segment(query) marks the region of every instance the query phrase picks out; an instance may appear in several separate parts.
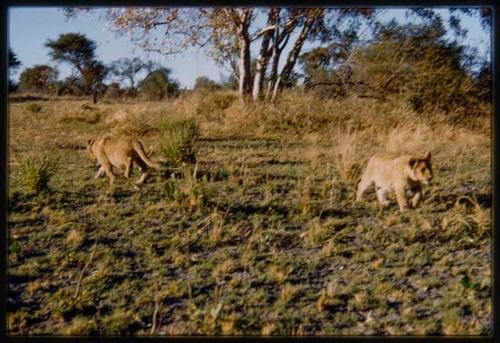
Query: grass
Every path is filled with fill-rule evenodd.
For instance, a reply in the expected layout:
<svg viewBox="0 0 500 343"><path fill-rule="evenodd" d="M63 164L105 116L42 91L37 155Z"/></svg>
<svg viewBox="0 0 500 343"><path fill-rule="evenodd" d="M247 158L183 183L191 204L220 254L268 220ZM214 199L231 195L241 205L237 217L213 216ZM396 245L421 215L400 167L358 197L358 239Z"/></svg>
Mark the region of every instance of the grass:
<svg viewBox="0 0 500 343"><path fill-rule="evenodd" d="M32 113L37 113L41 112L42 108L42 106L36 103L29 103L25 105L25 110Z"/></svg>
<svg viewBox="0 0 500 343"><path fill-rule="evenodd" d="M175 164L179 164L184 162L189 163L193 163L196 159L195 148L196 140L198 136L198 127L196 123L193 119L167 119L160 123L159 132L159 143L164 157L169 161Z"/></svg>
<svg viewBox="0 0 500 343"><path fill-rule="evenodd" d="M42 155L40 156L28 156L21 162L20 169L22 179L27 192L37 194L49 190L48 184L53 175L57 172L58 166L57 162L47 156Z"/></svg>
<svg viewBox="0 0 500 343"><path fill-rule="evenodd" d="M36 115L25 111L23 102L11 104L9 137L8 332L13 335L368 335L486 335L491 333L491 145L489 117L451 123L445 114L431 113L418 116L397 100L384 103L358 99L317 99L307 94L288 94L273 105L254 105L242 110L237 102L220 107L216 116L197 114L201 98L195 96L167 102L126 104L127 118L120 123L107 119L126 108L122 103L99 103L89 108L84 100L44 101L44 111ZM195 119L199 130L195 165L173 165L167 174L155 172L139 190L134 189L133 181L118 177L115 186L109 190L105 179L93 180L97 167L87 159L84 148L87 137L118 129L139 135L153 160L162 155L160 122L184 116ZM426 187L424 200L419 209L400 214L393 198L389 209L379 209L373 192L360 204L353 203L357 179L369 156L378 151L421 153L431 146L435 175L432 186ZM59 170L50 180L51 193L29 194L20 173L22 160L29 154L44 154L60 161ZM83 118L83 114L99 113L99 120L62 119Z"/></svg>

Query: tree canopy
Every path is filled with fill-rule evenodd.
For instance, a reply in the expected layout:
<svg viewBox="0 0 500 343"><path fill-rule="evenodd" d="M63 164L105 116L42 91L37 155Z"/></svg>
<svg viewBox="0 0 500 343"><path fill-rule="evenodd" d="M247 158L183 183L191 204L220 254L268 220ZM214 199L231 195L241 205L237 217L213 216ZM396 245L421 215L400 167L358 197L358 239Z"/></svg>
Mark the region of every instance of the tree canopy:
<svg viewBox="0 0 500 343"><path fill-rule="evenodd" d="M48 40L44 45L51 50L49 54L54 61L65 62L73 66L79 74L83 83L83 89L86 94L93 94L93 101L96 102L96 95L109 70L104 64L97 59L95 53L96 47L96 43L82 34L76 33L60 34L57 40Z"/></svg>
<svg viewBox="0 0 500 343"><path fill-rule="evenodd" d="M178 94L179 90L179 86L177 82L170 79L171 70L167 68L161 67L149 73L139 84L139 89L141 94L147 98L151 100L161 100L167 97L174 96Z"/></svg>
<svg viewBox="0 0 500 343"><path fill-rule="evenodd" d="M33 67L27 68L21 73L20 77L19 88L24 91L44 92L43 93L54 91L56 87L58 72L55 68L47 65L36 65Z"/></svg>
<svg viewBox="0 0 500 343"><path fill-rule="evenodd" d="M144 61L137 57L132 58L122 58L115 61L111 63L110 70L111 74L119 78L119 82L128 81L132 89L135 89L136 85L136 80L137 76L140 72L145 71L151 72L155 65L150 61Z"/></svg>

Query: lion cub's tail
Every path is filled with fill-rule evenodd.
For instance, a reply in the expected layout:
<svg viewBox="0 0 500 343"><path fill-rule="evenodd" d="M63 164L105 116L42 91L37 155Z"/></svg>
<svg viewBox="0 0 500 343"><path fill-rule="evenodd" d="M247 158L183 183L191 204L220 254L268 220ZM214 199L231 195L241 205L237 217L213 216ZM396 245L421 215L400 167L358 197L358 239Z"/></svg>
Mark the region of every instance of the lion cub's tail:
<svg viewBox="0 0 500 343"><path fill-rule="evenodd" d="M163 167L159 164L151 160L147 155L141 142L137 140L134 140L133 145L134 149L139 156L143 161L147 165L152 168L157 170L164 171L167 169Z"/></svg>

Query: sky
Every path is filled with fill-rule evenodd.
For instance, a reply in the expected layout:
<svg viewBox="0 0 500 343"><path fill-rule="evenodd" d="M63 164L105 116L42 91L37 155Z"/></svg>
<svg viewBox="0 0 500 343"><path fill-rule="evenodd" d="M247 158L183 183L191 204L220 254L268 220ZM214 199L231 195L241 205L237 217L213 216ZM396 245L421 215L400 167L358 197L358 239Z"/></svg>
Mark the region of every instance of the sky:
<svg viewBox="0 0 500 343"><path fill-rule="evenodd" d="M172 70L171 77L179 81L182 87L191 88L197 76L207 76L211 79L218 81L229 74L229 70L216 65L203 51L197 48L192 48L180 54L164 56L156 53L147 53L129 41L126 36L118 37L114 32L110 31L105 22L99 20L96 15L88 15L67 21L61 9L54 7L10 7L9 12L9 45L23 65L12 76L16 81L23 69L38 64L47 64L57 67L60 72L59 77L61 79L71 74L71 67L66 64L56 64L50 60L47 49L43 44L49 39L56 39L61 33L76 32L82 33L97 43L96 55L106 64L123 57L138 57L160 63ZM490 53L490 33L482 30L478 18L462 17L462 26L468 30L464 43L478 49L478 53L482 56ZM387 9L379 16L382 20L387 21L393 18L401 22L413 20L412 18L405 18L404 9ZM440 12L446 21L448 11L444 10ZM304 51L314 47L310 44L304 44Z"/></svg>

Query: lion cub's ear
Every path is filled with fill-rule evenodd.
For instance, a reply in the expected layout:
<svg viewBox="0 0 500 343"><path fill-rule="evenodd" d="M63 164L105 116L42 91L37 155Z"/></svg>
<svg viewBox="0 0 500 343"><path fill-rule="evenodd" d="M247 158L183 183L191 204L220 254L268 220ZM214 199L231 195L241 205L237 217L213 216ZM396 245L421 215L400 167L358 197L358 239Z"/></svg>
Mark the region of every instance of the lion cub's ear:
<svg viewBox="0 0 500 343"><path fill-rule="evenodd" d="M87 146L92 146L92 144L96 141L93 139L89 139L87 143L89 145Z"/></svg>
<svg viewBox="0 0 500 343"><path fill-rule="evenodd" d="M418 161L416 158L411 158L409 161L409 166L412 168L415 166Z"/></svg>
<svg viewBox="0 0 500 343"><path fill-rule="evenodd" d="M431 152L429 151L427 151L422 159L423 160L427 160L427 161L431 159Z"/></svg>

